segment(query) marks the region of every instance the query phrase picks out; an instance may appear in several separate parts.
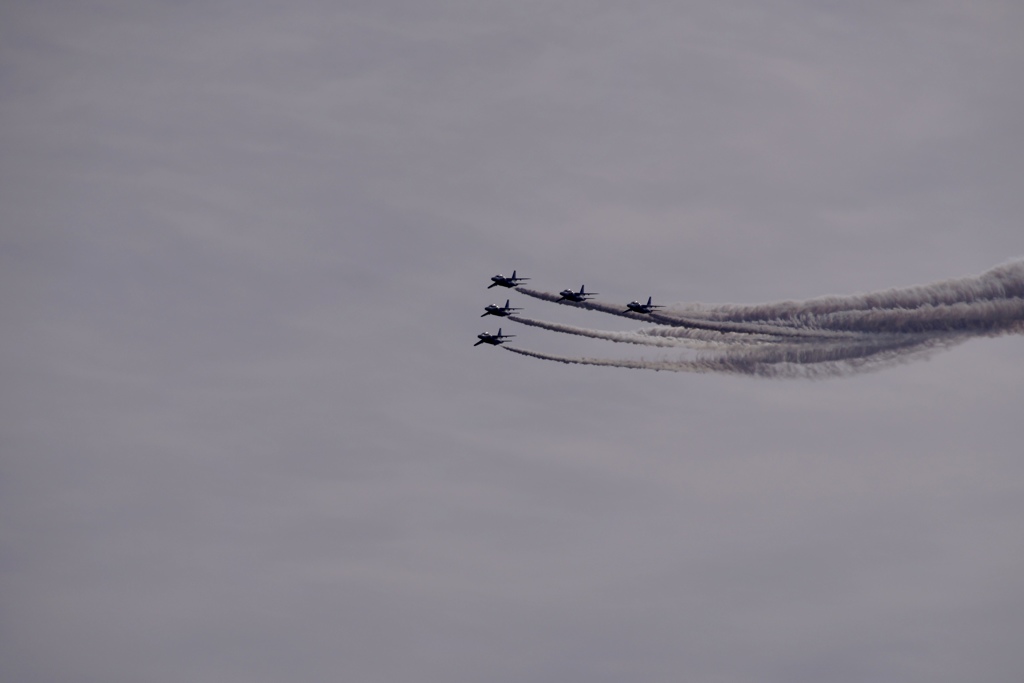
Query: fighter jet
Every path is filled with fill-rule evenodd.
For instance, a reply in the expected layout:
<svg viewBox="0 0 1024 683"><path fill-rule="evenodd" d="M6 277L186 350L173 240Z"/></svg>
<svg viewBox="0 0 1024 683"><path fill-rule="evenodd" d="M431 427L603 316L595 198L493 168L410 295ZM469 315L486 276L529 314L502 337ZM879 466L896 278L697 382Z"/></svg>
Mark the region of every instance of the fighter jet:
<svg viewBox="0 0 1024 683"><path fill-rule="evenodd" d="M517 335L503 335L500 327L496 334L486 333L482 333L478 335L479 341L474 344L474 347L484 343L497 346L505 342L509 338Z"/></svg>
<svg viewBox="0 0 1024 683"><path fill-rule="evenodd" d="M500 286L508 288L512 288L518 286L519 282L527 280L531 278L517 277L515 269L513 271L512 276L508 277L499 274L491 277L492 283L486 288L491 288L495 286Z"/></svg>
<svg viewBox="0 0 1024 683"><path fill-rule="evenodd" d="M653 305L651 302L653 297L649 297L647 303L643 304L637 301L632 301L627 304L627 310L623 312L630 312L630 311L641 314L649 314L653 313L655 309L663 308L665 306L657 305Z"/></svg>
<svg viewBox="0 0 1024 683"><path fill-rule="evenodd" d="M585 285L581 285L581 288L579 292L575 292L570 289L565 289L560 292L560 298L555 302L565 300L577 303L581 303L587 300L587 297L597 296L597 293L585 293Z"/></svg>
<svg viewBox="0 0 1024 683"><path fill-rule="evenodd" d="M508 298L503 307L492 304L485 307L485 313L479 317L484 317L488 315L494 315L500 317L505 317L516 311L522 310L521 308L511 307Z"/></svg>

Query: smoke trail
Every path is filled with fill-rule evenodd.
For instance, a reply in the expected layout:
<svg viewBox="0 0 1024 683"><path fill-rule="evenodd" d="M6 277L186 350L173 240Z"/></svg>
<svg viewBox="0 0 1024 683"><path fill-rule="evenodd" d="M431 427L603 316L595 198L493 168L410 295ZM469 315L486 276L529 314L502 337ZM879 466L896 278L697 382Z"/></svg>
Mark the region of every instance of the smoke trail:
<svg viewBox="0 0 1024 683"><path fill-rule="evenodd" d="M777 337L767 334L760 335L748 333L721 333L708 330L673 327L654 327L631 331L609 331L592 329L533 319L513 314L508 319L525 325L562 333L623 343L660 347L702 349L721 349L724 345L739 344L751 346L777 340ZM800 337L793 342L803 341Z"/></svg>
<svg viewBox="0 0 1024 683"><path fill-rule="evenodd" d="M980 275L937 282L932 284L890 289L861 295L824 297L803 301L787 301L755 305L725 305L689 307L680 316L702 320L749 322L759 321L802 326L813 326L821 316L843 312L866 311L899 313L921 308L938 308L949 306L1024 299L1024 260L1001 265Z"/></svg>
<svg viewBox="0 0 1024 683"><path fill-rule="evenodd" d="M965 302L938 305L926 304L910 309L885 309L841 311L813 315L814 324L834 330L843 330L874 334L883 333L898 334L932 332L972 332L978 334L995 334L1019 332L1024 324L1024 298Z"/></svg>
<svg viewBox="0 0 1024 683"><path fill-rule="evenodd" d="M876 370L924 356L942 346L949 346L963 341L967 338L951 336L941 340L927 338L880 344L865 343L857 345L838 343L824 348L797 344L787 348L769 347L676 360L664 359L651 360L609 359L559 356L506 345L503 349L525 356L569 364L694 373L719 373L778 378L818 378L842 376Z"/></svg>
<svg viewBox="0 0 1024 683"><path fill-rule="evenodd" d="M978 276L949 280L926 285L844 297L829 297L798 302L789 301L749 306L729 304L714 306L694 304L644 315L596 301L566 302L556 295L523 287L517 289L532 297L656 324L720 332L815 338L850 336L851 332L894 332L944 331L1017 332L1024 317L1024 261L1016 261L992 269Z"/></svg>
<svg viewBox="0 0 1024 683"><path fill-rule="evenodd" d="M687 317L662 313L640 314L627 310L623 310L622 306L608 304L593 300L574 302L563 299L558 295L524 287L518 287L517 291L531 297L546 301L609 314L634 320L722 333L767 334L794 337L811 337L834 336L838 333L806 327L797 329L790 325L771 325L756 321L749 323L715 319L711 317ZM706 312L701 308L694 307L690 310L698 316Z"/></svg>
<svg viewBox="0 0 1024 683"><path fill-rule="evenodd" d="M556 295L519 286L518 291L541 300L557 302L657 325L633 332L609 332L545 322L513 316L512 320L548 330L613 341L654 346L680 346L708 351L694 357L671 360L625 360L563 357L506 346L507 350L527 356L564 363L685 372L711 372L777 377L824 377L866 371L913 359L976 337L1024 333L1024 261L1015 261L992 269L981 275L860 295L753 305L679 305L651 314L639 314L598 301L564 302Z"/></svg>
<svg viewBox="0 0 1024 683"><path fill-rule="evenodd" d="M708 330L730 333L769 335L780 337L801 338L812 340L830 337L841 337L846 335L845 331L830 330L807 324L800 325L786 324L786 321L778 321L762 322L758 321L744 322L722 321L662 313L653 313L649 315L651 321L659 324L677 327Z"/></svg>
<svg viewBox="0 0 1024 683"><path fill-rule="evenodd" d="M658 330L639 330L635 332L625 332L597 330L532 319L517 315L509 315L508 319L525 325L562 333L623 343L651 346L678 348L682 346L699 347L709 347L720 339L720 335L707 335L714 338L701 340L699 332L695 335L663 335L657 334Z"/></svg>
<svg viewBox="0 0 1024 683"><path fill-rule="evenodd" d="M715 372L712 368L706 366L700 362L680 360L675 361L663 360L634 360L618 359L578 358L554 355L506 345L500 348L525 356L568 364L589 365L637 369L662 370L678 372L689 372L698 373Z"/></svg>

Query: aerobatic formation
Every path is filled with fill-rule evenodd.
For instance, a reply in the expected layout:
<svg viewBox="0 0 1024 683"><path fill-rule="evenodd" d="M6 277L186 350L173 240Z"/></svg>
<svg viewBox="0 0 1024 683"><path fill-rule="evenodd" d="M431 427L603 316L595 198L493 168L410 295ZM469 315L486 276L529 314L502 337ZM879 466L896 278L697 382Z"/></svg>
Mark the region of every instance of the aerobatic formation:
<svg viewBox="0 0 1024 683"><path fill-rule="evenodd" d="M802 301L787 301L757 305L653 304L651 299L615 305L592 299L597 293L567 289L557 294L529 288L519 284L529 278L495 275L490 286L505 286L529 297L644 322L651 325L632 332L584 328L525 317L506 301L504 306L489 305L484 315L492 314L520 324L566 334L677 351L677 357L657 359L620 359L559 356L507 345L503 349L529 357L572 364L701 373L726 373L778 377L814 377L853 374L913 359L976 337L1024 333L1024 259L996 267L980 275L851 296L831 296ZM501 345L514 335L502 335L500 327L497 334L481 333L477 344Z"/></svg>

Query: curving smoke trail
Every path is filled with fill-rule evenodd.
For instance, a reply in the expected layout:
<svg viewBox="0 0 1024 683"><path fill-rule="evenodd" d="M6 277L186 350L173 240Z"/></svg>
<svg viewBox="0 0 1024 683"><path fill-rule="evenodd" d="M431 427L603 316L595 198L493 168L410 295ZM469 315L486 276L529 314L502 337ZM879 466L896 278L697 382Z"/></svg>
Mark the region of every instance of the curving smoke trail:
<svg viewBox="0 0 1024 683"><path fill-rule="evenodd" d="M953 279L925 285L889 289L861 295L824 297L803 301L787 301L756 305L742 305L694 306L680 312L679 316L704 321L760 322L797 327L823 327L830 314L861 312L887 316L891 320L898 320L900 316L908 315L918 309L939 310L949 306L967 306L984 308L985 303L1007 303L1024 299L1024 259L1001 265L977 276Z"/></svg>
<svg viewBox="0 0 1024 683"><path fill-rule="evenodd" d="M683 335L658 335L656 330L639 330L635 332L624 332L597 330L532 319L519 315L509 315L508 319L525 325L562 333L623 343L661 347L670 347L679 348L685 346L692 348L699 347L710 347L714 340L702 341L691 336Z"/></svg>
<svg viewBox="0 0 1024 683"><path fill-rule="evenodd" d="M627 310L623 310L622 306L608 304L593 300L574 302L562 299L559 295L523 287L516 287L517 291L531 297L568 306L601 312L629 319L691 329L723 333L764 334L794 337L812 337L833 336L837 333L808 328L798 329L782 324L773 325L760 322L747 323L724 320L720 321L711 317L702 317L706 309L694 307L685 315L660 313L640 314Z"/></svg>
<svg viewBox="0 0 1024 683"><path fill-rule="evenodd" d="M714 372L776 377L813 377L843 375L880 368L913 359L976 337L1024 333L1024 261L1015 261L992 269L981 275L860 295L753 305L685 305L647 315L626 311L622 307L594 301L578 303L559 301L556 295L519 286L518 291L532 297L655 324L651 327L633 332L613 332L587 329L512 316L511 320L553 331L619 342L657 346L682 346L707 352L675 360L627 360L563 357L506 346L513 353L564 363L685 372Z"/></svg>
<svg viewBox="0 0 1024 683"><path fill-rule="evenodd" d="M704 355L689 359L657 359L653 360L607 359L559 356L505 345L504 349L524 356L570 364L695 373L720 373L782 378L815 378L845 375L879 369L925 356L930 352L965 341L967 337L951 337L943 339L919 339L879 344L853 344L843 343L820 346L795 345L788 348L770 347L738 350L734 349L718 354Z"/></svg>
<svg viewBox="0 0 1024 683"><path fill-rule="evenodd" d="M512 346L506 345L501 347L507 351L530 357L569 364L590 365L639 369L667 370L681 372L711 372L714 371L697 362L683 360L673 361L622 360L567 357L533 351Z"/></svg>

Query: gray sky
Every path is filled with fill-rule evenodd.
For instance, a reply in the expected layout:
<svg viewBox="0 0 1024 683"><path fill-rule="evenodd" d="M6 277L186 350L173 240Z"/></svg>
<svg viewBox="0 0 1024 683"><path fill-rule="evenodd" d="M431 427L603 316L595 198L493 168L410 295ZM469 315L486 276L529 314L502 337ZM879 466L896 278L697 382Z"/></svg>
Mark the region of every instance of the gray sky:
<svg viewBox="0 0 1024 683"><path fill-rule="evenodd" d="M507 291L484 290L490 275L515 269L548 292L584 283L610 301L755 302L861 292L975 274L1024 253L1024 42L1024 6L1017 2L361 2L13 1L0 8L0 289L3 390L0 396L0 679L23 681L445 681L942 682L1017 681L1024 666L1024 426L1024 344L1020 336L975 340L927 360L841 380L789 381L562 366L471 344L499 322L477 316ZM609 344L501 322L523 346L553 353L616 354ZM596 327L629 324L508 294L534 317Z"/></svg>

